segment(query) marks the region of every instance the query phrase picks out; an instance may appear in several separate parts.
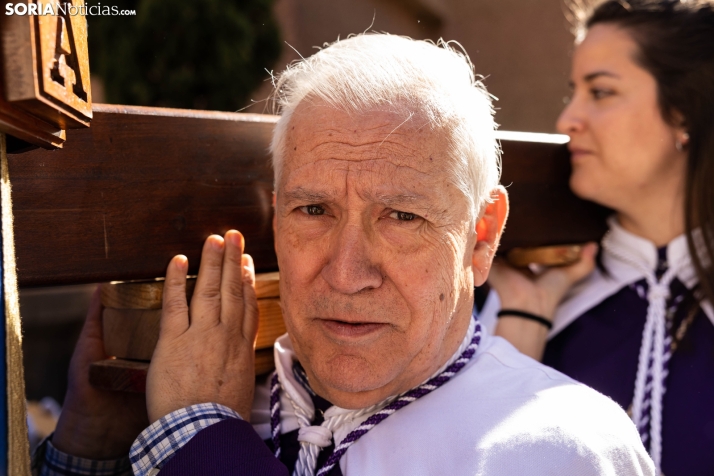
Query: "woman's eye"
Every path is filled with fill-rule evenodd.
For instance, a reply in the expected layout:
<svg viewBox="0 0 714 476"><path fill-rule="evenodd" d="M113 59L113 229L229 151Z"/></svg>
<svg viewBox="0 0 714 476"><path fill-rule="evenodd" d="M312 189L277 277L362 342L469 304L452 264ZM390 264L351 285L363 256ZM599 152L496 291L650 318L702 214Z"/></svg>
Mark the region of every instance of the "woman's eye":
<svg viewBox="0 0 714 476"><path fill-rule="evenodd" d="M394 219L401 221L411 221L418 217L413 213L404 212L398 211L393 211L389 216Z"/></svg>
<svg viewBox="0 0 714 476"><path fill-rule="evenodd" d="M325 213L325 209L322 207L318 205L309 205L301 207L300 206L300 210L309 215L317 216L322 215Z"/></svg>
<svg viewBox="0 0 714 476"><path fill-rule="evenodd" d="M612 95L614 93L610 90L593 88L590 92L591 92L592 97L597 100L605 98Z"/></svg>

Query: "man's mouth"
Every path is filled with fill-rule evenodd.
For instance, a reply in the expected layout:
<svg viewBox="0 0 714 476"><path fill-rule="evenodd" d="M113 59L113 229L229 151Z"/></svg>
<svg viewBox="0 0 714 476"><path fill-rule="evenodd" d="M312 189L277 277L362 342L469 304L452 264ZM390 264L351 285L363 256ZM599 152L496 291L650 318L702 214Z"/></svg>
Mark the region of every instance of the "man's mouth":
<svg viewBox="0 0 714 476"><path fill-rule="evenodd" d="M352 322L330 319L320 319L319 321L322 325L329 333L341 338L360 337L365 336L378 331L386 327L388 324L369 322Z"/></svg>

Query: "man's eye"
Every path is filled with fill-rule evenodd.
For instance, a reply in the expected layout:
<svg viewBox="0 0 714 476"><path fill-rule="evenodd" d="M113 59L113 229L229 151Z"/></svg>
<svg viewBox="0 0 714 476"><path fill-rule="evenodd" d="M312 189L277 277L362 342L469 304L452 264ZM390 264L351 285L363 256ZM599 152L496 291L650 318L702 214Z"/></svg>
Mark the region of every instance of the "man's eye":
<svg viewBox="0 0 714 476"><path fill-rule="evenodd" d="M417 216L417 215L413 213L404 212L398 211L393 211L389 216L394 219L401 221L411 221L418 217Z"/></svg>
<svg viewBox="0 0 714 476"><path fill-rule="evenodd" d="M315 216L322 215L325 213L325 209L322 207L318 205L307 205L299 208L305 213L309 215L313 215Z"/></svg>

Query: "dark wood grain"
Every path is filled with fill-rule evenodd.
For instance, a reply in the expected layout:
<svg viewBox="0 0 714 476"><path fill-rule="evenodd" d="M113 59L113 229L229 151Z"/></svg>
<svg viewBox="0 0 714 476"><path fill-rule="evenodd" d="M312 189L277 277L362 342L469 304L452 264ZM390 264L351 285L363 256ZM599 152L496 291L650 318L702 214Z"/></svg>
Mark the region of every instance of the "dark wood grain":
<svg viewBox="0 0 714 476"><path fill-rule="evenodd" d="M57 151L35 150L9 157L9 169L13 187L18 273L21 286L146 279L163 276L169 259L180 252L189 258L190 273L197 273L202 242L210 234L237 228L246 235L246 251L254 256L258 271L276 271L271 222L272 170L269 163L268 147L276 116L116 106L96 105L91 129L67 131L71 147ZM569 155L564 145L503 140L503 180L511 198L511 211L501 249L576 243L599 239L605 231L605 209L576 198L568 188L570 170Z"/></svg>
<svg viewBox="0 0 714 476"><path fill-rule="evenodd" d="M565 145L537 142L502 141L503 157L502 184L507 187L511 208L505 231L502 237L500 250L504 252L516 247L530 247L584 243L590 241L599 241L607 229L605 219L610 211L596 204L577 198L569 188L569 180L571 169L569 153Z"/></svg>
<svg viewBox="0 0 714 476"><path fill-rule="evenodd" d="M197 273L202 242L212 233L222 233L232 228L239 229L246 236L246 249L254 258L258 271L273 271L277 269L273 245L271 217L272 172L267 148L276 118L271 116L132 107L96 105L91 129L67 131L71 147L56 151L37 150L9 156L9 169L13 187L18 273L20 286L144 279L162 276L171 257L182 252L189 258L190 272Z"/></svg>
<svg viewBox="0 0 714 476"><path fill-rule="evenodd" d="M146 379L149 366L149 362L132 361L120 359L108 359L90 364L89 377L90 384L98 388L116 391L136 393L145 393L146 389Z"/></svg>

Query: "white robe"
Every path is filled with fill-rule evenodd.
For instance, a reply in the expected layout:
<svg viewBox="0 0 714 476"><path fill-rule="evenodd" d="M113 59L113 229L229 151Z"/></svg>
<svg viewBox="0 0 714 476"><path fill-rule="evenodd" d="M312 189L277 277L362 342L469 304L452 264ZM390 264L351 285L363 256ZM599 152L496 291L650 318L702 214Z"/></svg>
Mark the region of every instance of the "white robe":
<svg viewBox="0 0 714 476"><path fill-rule="evenodd" d="M617 404L593 390L521 354L504 340L485 333L474 358L446 384L388 417L351 446L339 462L344 476L442 475L527 476L654 475L653 465L632 422ZM289 370L293 356L287 335L278 340L277 362L284 388L303 405L313 407L307 395ZM256 397L251 421L262 439L270 438L268 383L256 388ZM294 431L298 427L290 403L281 398L282 432ZM366 416L335 432L337 443L364 420Z"/></svg>

